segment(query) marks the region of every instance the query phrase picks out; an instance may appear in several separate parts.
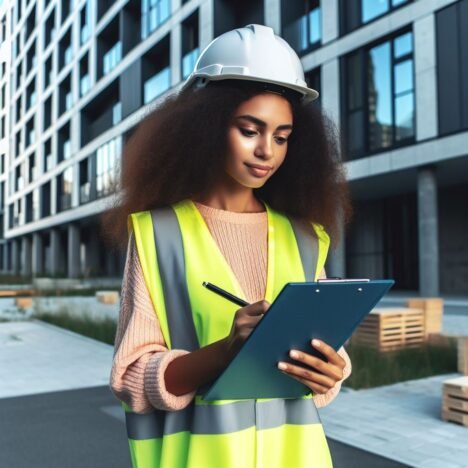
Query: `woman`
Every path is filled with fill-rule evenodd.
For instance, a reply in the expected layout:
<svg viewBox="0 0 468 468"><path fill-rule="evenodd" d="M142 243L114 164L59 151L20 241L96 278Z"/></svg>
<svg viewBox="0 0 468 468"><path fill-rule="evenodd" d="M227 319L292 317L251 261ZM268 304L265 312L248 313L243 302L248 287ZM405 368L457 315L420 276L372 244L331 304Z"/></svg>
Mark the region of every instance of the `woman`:
<svg viewBox="0 0 468 468"><path fill-rule="evenodd" d="M268 27L251 25L221 35L202 52L196 66L181 92L168 98L140 124L123 152L123 197L119 206L107 215L106 224L114 234L123 232L127 218L130 232L110 388L124 405L133 465L137 467L331 467L331 459L316 407L328 404L337 394L344 379L350 374L351 364L343 348L337 352L323 342L310 342L326 356L327 362L291 349L289 363L278 362L278 370L307 385L312 393L303 399L206 402L196 395L198 389L220 375L286 282L310 280L325 276L324 266L330 239L335 240L340 218L346 218L350 210L333 127L310 102L319 94L306 86L300 61L292 49ZM201 287L202 281L210 281L252 303L241 309ZM304 248L314 253L317 262L306 266L301 256Z"/></svg>

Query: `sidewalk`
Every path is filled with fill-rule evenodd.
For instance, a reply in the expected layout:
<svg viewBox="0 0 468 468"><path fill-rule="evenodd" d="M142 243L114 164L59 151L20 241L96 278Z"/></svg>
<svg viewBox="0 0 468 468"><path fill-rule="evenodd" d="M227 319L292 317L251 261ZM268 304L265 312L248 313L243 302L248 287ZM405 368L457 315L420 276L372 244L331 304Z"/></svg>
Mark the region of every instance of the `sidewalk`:
<svg viewBox="0 0 468 468"><path fill-rule="evenodd" d="M441 381L454 375L450 374L367 390L353 391L345 388L331 405L320 410L327 435L333 439L411 466L430 468L443 468L468 467L468 429L452 423L443 422L440 418L441 396ZM38 321L0 322L0 398L12 397L108 385L113 350L111 346ZM444 317L444 326L465 327L468 335L468 318L461 323L461 317ZM105 407L106 414L121 420L122 416L120 406L116 400L115 405ZM455 326L452 319L458 320Z"/></svg>

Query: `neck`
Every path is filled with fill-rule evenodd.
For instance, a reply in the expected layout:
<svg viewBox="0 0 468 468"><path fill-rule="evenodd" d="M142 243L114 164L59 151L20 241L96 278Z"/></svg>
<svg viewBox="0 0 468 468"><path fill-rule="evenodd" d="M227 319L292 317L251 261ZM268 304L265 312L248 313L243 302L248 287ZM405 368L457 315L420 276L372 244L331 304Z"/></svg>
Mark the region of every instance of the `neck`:
<svg viewBox="0 0 468 468"><path fill-rule="evenodd" d="M263 204L254 197L253 189L245 187L233 187L221 186L210 193L194 198L194 201L213 208L229 211L242 213L255 212L260 212L265 211Z"/></svg>

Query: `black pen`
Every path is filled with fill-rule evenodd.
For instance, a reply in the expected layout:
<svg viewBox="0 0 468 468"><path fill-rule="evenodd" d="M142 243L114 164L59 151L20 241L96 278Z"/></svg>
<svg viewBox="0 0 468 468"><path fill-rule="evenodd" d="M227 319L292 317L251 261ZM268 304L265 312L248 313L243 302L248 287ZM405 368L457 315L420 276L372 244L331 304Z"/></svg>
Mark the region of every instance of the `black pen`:
<svg viewBox="0 0 468 468"><path fill-rule="evenodd" d="M249 303L242 299L237 297L213 284L208 282L203 282L202 285L211 291L238 305L242 307L249 305Z"/></svg>

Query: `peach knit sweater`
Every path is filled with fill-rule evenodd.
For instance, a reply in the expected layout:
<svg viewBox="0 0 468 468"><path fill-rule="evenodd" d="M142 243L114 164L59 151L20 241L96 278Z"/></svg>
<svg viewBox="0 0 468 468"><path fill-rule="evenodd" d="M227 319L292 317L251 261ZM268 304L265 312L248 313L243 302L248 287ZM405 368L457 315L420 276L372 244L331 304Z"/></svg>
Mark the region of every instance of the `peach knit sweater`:
<svg viewBox="0 0 468 468"><path fill-rule="evenodd" d="M118 323L110 382L111 389L118 399L125 402L137 413L145 413L157 409L173 411L185 408L194 398L195 392L179 396L171 395L165 388L164 374L169 362L188 351L182 350L168 350L163 337L160 325L145 283L133 236L130 236L122 286L120 314ZM238 280L247 300L253 302L263 299L266 285L267 259L267 212L255 213L236 213L212 208L197 203L196 204L220 250ZM340 391L341 381L325 395L315 395L314 400L317 407L325 406L331 402ZM338 353L346 360L343 381L351 374L351 364L345 349L341 348Z"/></svg>

